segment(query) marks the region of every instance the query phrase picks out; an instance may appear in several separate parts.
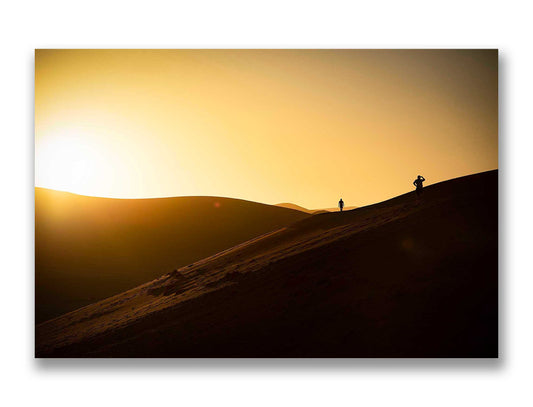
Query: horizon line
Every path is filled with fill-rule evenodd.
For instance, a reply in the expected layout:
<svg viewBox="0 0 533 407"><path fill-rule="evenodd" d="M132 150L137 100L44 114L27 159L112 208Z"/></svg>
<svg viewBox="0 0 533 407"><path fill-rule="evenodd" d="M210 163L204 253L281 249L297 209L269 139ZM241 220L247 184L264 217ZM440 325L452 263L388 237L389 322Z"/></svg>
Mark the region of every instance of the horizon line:
<svg viewBox="0 0 533 407"><path fill-rule="evenodd" d="M278 206L284 204L290 204L299 206L307 210L321 210L326 208L310 209L306 206L305 206L291 202L268 203L256 201L248 199L225 196L203 195L179 195L167 196L149 197L131 198L117 197L101 196L84 194L58 189L45 187L34 185L34 189L43 189L56 192L60 192L83 197L104 199L125 200L145 200L162 199L185 198L219 198L239 200L273 206ZM496 168L489 170L463 175L456 177L433 183L429 183L424 188L433 185L469 176L500 170L497 166ZM404 195L400 194L401 195L396 195L378 202L374 202L363 206L349 205L359 208L375 204L386 201L397 196ZM330 208L332 207L328 206L326 207Z"/></svg>

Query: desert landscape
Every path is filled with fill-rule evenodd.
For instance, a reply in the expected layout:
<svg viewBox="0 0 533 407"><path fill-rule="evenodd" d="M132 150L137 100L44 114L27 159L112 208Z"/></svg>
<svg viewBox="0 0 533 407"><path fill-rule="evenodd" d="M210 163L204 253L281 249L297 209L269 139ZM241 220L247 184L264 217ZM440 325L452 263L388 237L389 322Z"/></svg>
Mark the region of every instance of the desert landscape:
<svg viewBox="0 0 533 407"><path fill-rule="evenodd" d="M236 199L209 197L188 197L149 199L110 199L84 196L41 188L35 188L35 242L36 280L36 322L38 323L121 292L151 280L172 269L186 265L245 241L309 216L298 211Z"/></svg>
<svg viewBox="0 0 533 407"><path fill-rule="evenodd" d="M498 357L498 171L494 170L438 183L425 188L420 198L413 191L380 203L342 212L307 213L241 201L199 198L208 210L202 213L205 229L197 231L197 238L208 246L183 256L179 238L156 251L152 245L145 250L159 262L153 265L131 258L120 267L126 267L137 262L136 279L141 285L38 324L36 328L36 357ZM155 237L135 237L124 249L124 256L133 255ZM130 202L151 211L147 205L189 205L189 200L176 199ZM149 221L166 231L157 241L174 240L170 234L172 218L162 217ZM121 202L97 200L97 205L108 205L107 215L114 219L113 207L127 218ZM212 211L213 200L221 202L220 208L234 206L240 210ZM236 235L233 226L241 221L247 224L246 232ZM98 235L99 226L95 224L93 230L84 225L85 236ZM89 202L92 198L65 196L66 201L73 199ZM37 191L36 196L42 198L53 191ZM80 270L80 282L87 278L87 270ZM40 233L46 232L46 226L39 222ZM114 290L128 283L117 281ZM95 295L105 296L105 291L95 290ZM177 268L163 273L173 263ZM98 261L105 261L105 252Z"/></svg>
<svg viewBox="0 0 533 407"><path fill-rule="evenodd" d="M498 358L498 49L37 49L35 53L35 357L44 358Z"/></svg>

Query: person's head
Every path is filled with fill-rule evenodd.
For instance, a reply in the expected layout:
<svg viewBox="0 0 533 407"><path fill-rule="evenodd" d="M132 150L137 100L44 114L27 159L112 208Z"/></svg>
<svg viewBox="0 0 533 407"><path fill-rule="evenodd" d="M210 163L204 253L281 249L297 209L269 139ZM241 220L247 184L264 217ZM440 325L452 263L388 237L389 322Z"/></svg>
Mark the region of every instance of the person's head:
<svg viewBox="0 0 533 407"><path fill-rule="evenodd" d="M417 178L420 179L421 177L421 175L418 175Z"/></svg>

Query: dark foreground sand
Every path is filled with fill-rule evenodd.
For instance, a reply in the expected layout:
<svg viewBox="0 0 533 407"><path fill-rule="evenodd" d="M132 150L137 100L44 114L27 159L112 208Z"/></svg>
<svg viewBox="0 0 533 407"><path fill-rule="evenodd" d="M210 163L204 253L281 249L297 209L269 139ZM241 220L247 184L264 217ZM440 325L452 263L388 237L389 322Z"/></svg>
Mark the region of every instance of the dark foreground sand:
<svg viewBox="0 0 533 407"><path fill-rule="evenodd" d="M498 219L497 170L444 182L428 187L420 201L411 193L374 205L342 213L328 213L316 215L183 268L144 285L36 326L36 356L41 357L498 357Z"/></svg>

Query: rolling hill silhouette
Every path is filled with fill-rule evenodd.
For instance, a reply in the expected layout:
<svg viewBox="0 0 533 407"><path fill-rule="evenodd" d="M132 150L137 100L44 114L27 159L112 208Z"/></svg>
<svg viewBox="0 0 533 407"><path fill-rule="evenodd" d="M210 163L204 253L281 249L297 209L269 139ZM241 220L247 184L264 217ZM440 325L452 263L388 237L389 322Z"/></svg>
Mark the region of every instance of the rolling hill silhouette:
<svg viewBox="0 0 533 407"><path fill-rule="evenodd" d="M318 214L322 213L329 212L339 211L339 208L335 208L313 209L308 209L295 204L289 203L280 203L275 205L275 206L287 208L301 211L310 214ZM354 209L358 208L355 206L348 206L343 208L345 211Z"/></svg>
<svg viewBox="0 0 533 407"><path fill-rule="evenodd" d="M35 188L36 321L40 322L121 292L153 279L178 267L186 265L247 240L306 217L302 212L236 199L209 197L189 197L146 199L114 199L90 197L40 188Z"/></svg>
<svg viewBox="0 0 533 407"><path fill-rule="evenodd" d="M278 203L280 204L276 204L275 206L287 208L304 212L310 214L311 214L316 211L315 210L311 210L295 204L289 203Z"/></svg>
<svg viewBox="0 0 533 407"><path fill-rule="evenodd" d="M312 216L170 273L136 288L38 325L36 329L36 356L41 357L465 357L498 357L498 176L496 170L444 182L426 187L421 201L411 192L381 203L342 213L328 213Z"/></svg>

